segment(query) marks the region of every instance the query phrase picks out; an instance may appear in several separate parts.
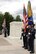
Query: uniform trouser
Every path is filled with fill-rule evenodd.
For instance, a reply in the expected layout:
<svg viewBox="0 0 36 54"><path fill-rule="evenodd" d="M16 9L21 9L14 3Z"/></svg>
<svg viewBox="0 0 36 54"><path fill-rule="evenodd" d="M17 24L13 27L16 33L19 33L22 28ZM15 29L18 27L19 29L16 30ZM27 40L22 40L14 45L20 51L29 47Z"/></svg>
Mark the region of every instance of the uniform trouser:
<svg viewBox="0 0 36 54"><path fill-rule="evenodd" d="M29 51L30 49L30 43L28 37L27 39L27 45Z"/></svg>
<svg viewBox="0 0 36 54"><path fill-rule="evenodd" d="M24 37L23 35L23 44L26 49L27 47L27 37Z"/></svg>
<svg viewBox="0 0 36 54"><path fill-rule="evenodd" d="M7 27L8 33L7 33L9 37L10 33L10 26Z"/></svg>
<svg viewBox="0 0 36 54"><path fill-rule="evenodd" d="M6 27L8 31L7 33L9 37L10 31L10 23L8 22L6 22Z"/></svg>
<svg viewBox="0 0 36 54"><path fill-rule="evenodd" d="M29 43L31 44L29 44L30 48L31 51L34 52L34 39L32 39L32 41L31 39Z"/></svg>
<svg viewBox="0 0 36 54"><path fill-rule="evenodd" d="M6 35L6 30L4 33L4 37L8 37Z"/></svg>

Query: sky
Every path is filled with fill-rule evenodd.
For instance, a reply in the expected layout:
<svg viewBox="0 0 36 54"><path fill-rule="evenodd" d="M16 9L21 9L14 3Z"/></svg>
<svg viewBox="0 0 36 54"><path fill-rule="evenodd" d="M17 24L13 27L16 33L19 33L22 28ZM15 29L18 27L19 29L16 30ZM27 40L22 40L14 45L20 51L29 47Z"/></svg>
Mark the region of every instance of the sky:
<svg viewBox="0 0 36 54"><path fill-rule="evenodd" d="M4 13L7 12L8 12L14 16L14 17L18 15L18 13L21 17L22 19L23 13L23 5L24 3L27 10L27 5L29 0L0 0L0 12ZM36 0L30 0L31 2L31 3L33 14L34 17L33 17L36 22Z"/></svg>

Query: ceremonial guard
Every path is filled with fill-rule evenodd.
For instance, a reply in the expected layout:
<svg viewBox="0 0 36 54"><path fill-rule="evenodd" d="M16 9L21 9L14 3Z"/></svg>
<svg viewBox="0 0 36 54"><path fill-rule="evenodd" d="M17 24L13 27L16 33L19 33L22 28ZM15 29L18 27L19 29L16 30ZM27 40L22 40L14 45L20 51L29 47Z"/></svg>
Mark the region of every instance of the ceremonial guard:
<svg viewBox="0 0 36 54"><path fill-rule="evenodd" d="M7 33L6 35L7 31L6 24L6 19L4 17L2 27L3 28L4 36L5 37L7 37Z"/></svg>
<svg viewBox="0 0 36 54"><path fill-rule="evenodd" d="M31 32L30 43L31 53L34 53L34 45L35 33L34 25L32 25L31 28Z"/></svg>
<svg viewBox="0 0 36 54"><path fill-rule="evenodd" d="M28 29L29 27L28 34L28 40L29 38L28 42L29 48L31 52L29 53L34 53L34 44L35 32L34 26L33 17L31 6L31 2L29 0L28 3L28 9L27 7L28 13L28 27L29 25Z"/></svg>
<svg viewBox="0 0 36 54"><path fill-rule="evenodd" d="M32 52L29 53L34 53L34 45L35 33L34 25L31 25L29 29L28 30L27 38L28 46L28 50Z"/></svg>
<svg viewBox="0 0 36 54"><path fill-rule="evenodd" d="M23 48L26 48L26 32L25 34L24 29L22 29L21 38L20 38L21 40L23 36Z"/></svg>

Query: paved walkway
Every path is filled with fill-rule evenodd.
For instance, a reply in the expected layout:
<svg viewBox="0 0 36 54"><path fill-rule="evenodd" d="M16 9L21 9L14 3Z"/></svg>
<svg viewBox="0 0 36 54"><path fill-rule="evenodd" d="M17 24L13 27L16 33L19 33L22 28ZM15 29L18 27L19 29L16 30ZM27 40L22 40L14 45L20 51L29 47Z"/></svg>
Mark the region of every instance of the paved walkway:
<svg viewBox="0 0 36 54"><path fill-rule="evenodd" d="M28 51L28 50L23 49L22 46L23 45L22 40L21 41L19 37L15 38L14 37L10 37L4 38L6 37L1 37L0 40L0 54L30 54ZM35 42L35 53L33 54L36 54L36 39Z"/></svg>

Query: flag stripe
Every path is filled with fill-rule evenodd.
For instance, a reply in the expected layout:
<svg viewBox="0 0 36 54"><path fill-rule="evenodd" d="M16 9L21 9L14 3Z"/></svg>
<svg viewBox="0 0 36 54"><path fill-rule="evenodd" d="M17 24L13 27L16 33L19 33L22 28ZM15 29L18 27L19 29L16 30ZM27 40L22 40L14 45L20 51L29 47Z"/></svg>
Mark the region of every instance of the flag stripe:
<svg viewBox="0 0 36 54"><path fill-rule="evenodd" d="M25 7L24 6L23 13L23 17L25 18L23 18L24 30L26 33L26 29L28 24L28 17L27 16Z"/></svg>

